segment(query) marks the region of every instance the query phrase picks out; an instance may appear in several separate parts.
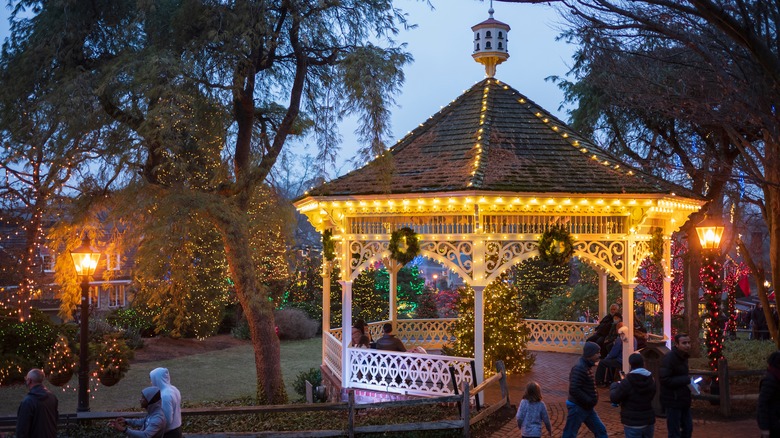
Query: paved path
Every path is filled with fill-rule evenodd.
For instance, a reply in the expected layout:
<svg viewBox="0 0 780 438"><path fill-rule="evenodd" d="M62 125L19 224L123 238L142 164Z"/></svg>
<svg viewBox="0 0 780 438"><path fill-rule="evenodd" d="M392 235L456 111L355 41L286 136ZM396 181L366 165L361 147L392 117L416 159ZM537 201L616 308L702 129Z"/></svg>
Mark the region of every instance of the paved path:
<svg viewBox="0 0 780 438"><path fill-rule="evenodd" d="M568 392L568 378L570 369L578 359L578 355L570 354L538 352L532 373L522 376L509 376L510 400L513 405L517 406L524 392L525 386L532 379L541 385L543 398L547 406L553 429L553 437L560 437L566 420L566 408L565 403ZM735 421L706 421L696 418L696 411L694 407L694 430L693 437L716 438L760 437L759 430L754 419ZM609 437L624 437L623 428L619 416L620 408L610 406L608 388L599 389L599 401L596 411L606 426ZM520 438L520 433L513 418L504 426L492 435L495 438ZM655 436L659 438L666 437L666 422L664 418L657 418ZM486 395L488 402L500 399L499 389L491 389ZM592 433L583 425L577 437L593 437Z"/></svg>

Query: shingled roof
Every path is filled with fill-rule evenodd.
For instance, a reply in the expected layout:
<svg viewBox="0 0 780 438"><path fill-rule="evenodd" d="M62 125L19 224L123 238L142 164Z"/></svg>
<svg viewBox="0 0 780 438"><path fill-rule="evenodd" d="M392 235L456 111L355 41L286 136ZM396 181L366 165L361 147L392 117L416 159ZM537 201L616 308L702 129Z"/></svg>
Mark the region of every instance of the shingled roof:
<svg viewBox="0 0 780 438"><path fill-rule="evenodd" d="M309 191L310 196L331 196L385 194L415 194L471 190L524 193L619 194L673 194L698 199L702 198L690 190L629 167L585 138L578 135L568 126L514 89L491 77L479 82L391 148L394 168L390 179L376 161Z"/></svg>

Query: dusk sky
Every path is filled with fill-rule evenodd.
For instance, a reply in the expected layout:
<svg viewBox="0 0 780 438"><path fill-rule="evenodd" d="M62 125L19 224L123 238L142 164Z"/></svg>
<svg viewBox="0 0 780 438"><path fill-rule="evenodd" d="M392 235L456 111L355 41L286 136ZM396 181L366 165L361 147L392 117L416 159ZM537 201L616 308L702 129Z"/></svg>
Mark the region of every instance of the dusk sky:
<svg viewBox="0 0 780 438"><path fill-rule="evenodd" d="M398 40L408 43L407 49L414 56L414 62L405 68L406 81L397 100L398 106L392 110L392 127L394 135L388 146L392 145L409 131L426 120L477 82L484 78L484 68L472 59L472 26L489 18L490 0L431 0L434 10L423 0L395 0L395 6L409 13L409 21L419 26L415 29L400 32ZM498 67L496 77L511 86L563 120L567 119L565 112L558 109L563 99L563 94L556 85L544 79L552 75L565 76L575 47L555 39L561 32L561 19L551 6L498 2L494 2L494 18L511 26L508 36L509 59ZM353 120L344 122L340 128L343 137L342 150L338 160L338 173L343 174L353 167L344 163L353 156L357 146L353 132L356 126ZM7 36L9 10L5 6L0 11L0 35Z"/></svg>

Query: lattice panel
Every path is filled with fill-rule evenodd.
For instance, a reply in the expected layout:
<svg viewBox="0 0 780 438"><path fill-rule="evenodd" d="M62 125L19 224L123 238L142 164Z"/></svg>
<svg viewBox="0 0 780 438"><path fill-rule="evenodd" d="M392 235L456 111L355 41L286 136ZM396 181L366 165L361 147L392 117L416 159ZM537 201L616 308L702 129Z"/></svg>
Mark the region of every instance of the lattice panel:
<svg viewBox="0 0 780 438"><path fill-rule="evenodd" d="M341 380L342 365L341 367L342 357L341 358L342 350L342 346L340 340L330 334L325 333L324 342L326 343L325 356L323 360L326 365L332 372L336 376Z"/></svg>
<svg viewBox="0 0 780 438"><path fill-rule="evenodd" d="M489 276L511 261L514 260L518 261L526 259L528 254L538 250L538 243L535 241L495 241L491 240L486 242L486 252L485 256L486 262L486 274ZM511 264L517 263L513 261Z"/></svg>
<svg viewBox="0 0 780 438"><path fill-rule="evenodd" d="M441 349L443 345L453 342L456 339L449 333L457 319L451 318L447 319L413 320L399 320L397 323L397 331L396 335L402 340L408 349L418 346L420 346L427 350L434 349Z"/></svg>
<svg viewBox="0 0 780 438"><path fill-rule="evenodd" d="M567 322L539 320L525 320L520 323L526 326L530 332L527 348L536 351L544 351L567 352L581 353L584 344L595 328L599 324L593 323Z"/></svg>
<svg viewBox="0 0 780 438"><path fill-rule="evenodd" d="M646 240L642 240L640 241L635 241L634 244L633 254L633 259L631 269L631 274L635 275L642 261L647 257L651 255L650 242Z"/></svg>
<svg viewBox="0 0 780 438"><path fill-rule="evenodd" d="M608 268L609 272L617 279L622 279L625 265L626 249L626 242L616 240L614 241L579 241L575 242L574 247L576 252L585 254L600 262L604 267Z"/></svg>
<svg viewBox="0 0 780 438"><path fill-rule="evenodd" d="M349 266L351 273L355 274L355 271L368 260L375 256L380 254L385 251L388 251L389 245L389 241L351 241L349 244Z"/></svg>
<svg viewBox="0 0 780 438"><path fill-rule="evenodd" d="M402 353L360 348L349 348L349 354L351 379L348 386L352 388L361 388L386 391L408 391L434 395L450 395L454 394L449 366L454 366L457 387L462 388L463 382L473 382L470 363L473 359L434 355L426 355L414 353Z"/></svg>
<svg viewBox="0 0 780 438"><path fill-rule="evenodd" d="M471 279L473 267L473 245L471 241L422 241L420 244L421 251L425 251L430 253L434 253L443 258L451 265L457 268L469 277L463 280ZM452 268L452 266L445 266Z"/></svg>

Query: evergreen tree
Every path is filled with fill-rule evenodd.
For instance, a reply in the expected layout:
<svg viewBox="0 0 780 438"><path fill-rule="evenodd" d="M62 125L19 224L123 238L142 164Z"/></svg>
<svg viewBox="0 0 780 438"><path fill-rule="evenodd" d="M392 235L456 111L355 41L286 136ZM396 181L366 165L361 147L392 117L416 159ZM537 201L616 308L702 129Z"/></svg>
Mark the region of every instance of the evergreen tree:
<svg viewBox="0 0 780 438"><path fill-rule="evenodd" d="M532 368L535 357L526 347L530 333L526 327L520 324L522 312L513 288L509 287L506 282L508 276L505 274L485 288L485 310L484 333L486 374L495 362L502 359L509 373L524 373ZM459 291L458 311L459 315L451 333L456 339L453 345L444 348L443 353L465 357L474 357L474 290L468 287L461 287Z"/></svg>
<svg viewBox="0 0 780 438"><path fill-rule="evenodd" d="M430 319L439 318L439 314L436 299L437 293L435 289L426 286L419 298L419 303L416 311L415 318L420 319Z"/></svg>
<svg viewBox="0 0 780 438"><path fill-rule="evenodd" d="M517 287L521 306L526 318L533 319L538 318L543 304L549 301L553 296L561 294L565 285L569 282L571 271L571 263L561 266L547 264L536 257L512 268L509 272L509 282Z"/></svg>

